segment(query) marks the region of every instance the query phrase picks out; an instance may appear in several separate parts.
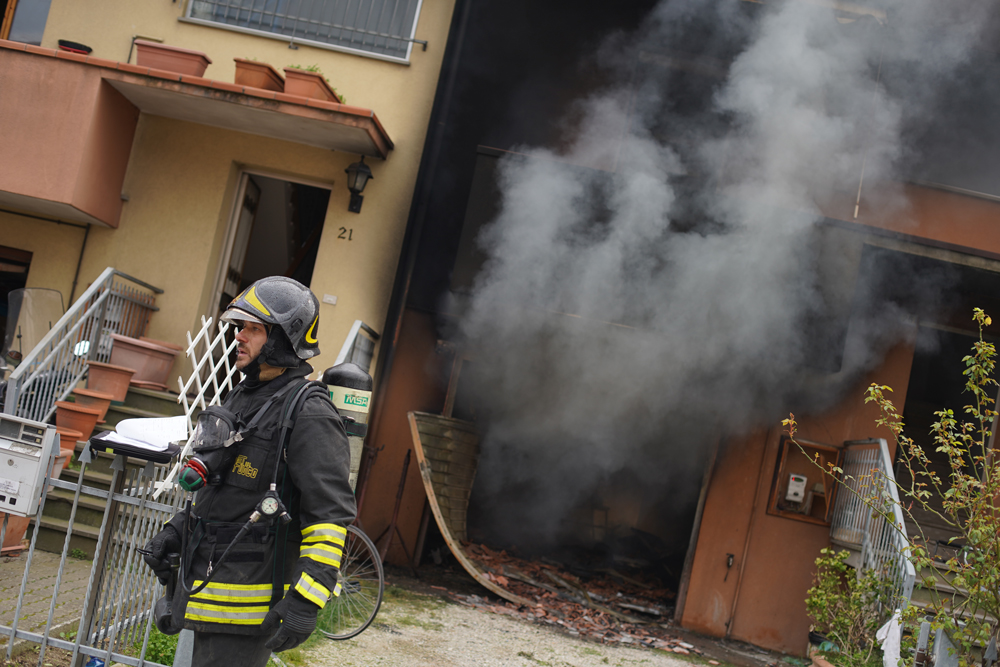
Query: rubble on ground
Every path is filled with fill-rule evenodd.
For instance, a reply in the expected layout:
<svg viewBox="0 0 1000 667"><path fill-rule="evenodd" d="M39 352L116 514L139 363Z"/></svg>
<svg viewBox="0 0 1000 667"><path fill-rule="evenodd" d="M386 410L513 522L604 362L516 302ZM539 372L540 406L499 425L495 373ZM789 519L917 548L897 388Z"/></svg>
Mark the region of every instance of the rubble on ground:
<svg viewBox="0 0 1000 667"><path fill-rule="evenodd" d="M674 592L664 588L657 582L642 581L641 575L626 574L611 567L590 569L582 576L577 576L558 563L547 561L528 561L514 557L503 551L494 551L484 545L464 543L464 552L494 584L522 598L536 601L530 608L503 601L494 601L478 595L463 595L449 592L450 597L461 604L561 628L570 634L606 643L642 646L682 654L702 654L697 648L671 635Z"/></svg>

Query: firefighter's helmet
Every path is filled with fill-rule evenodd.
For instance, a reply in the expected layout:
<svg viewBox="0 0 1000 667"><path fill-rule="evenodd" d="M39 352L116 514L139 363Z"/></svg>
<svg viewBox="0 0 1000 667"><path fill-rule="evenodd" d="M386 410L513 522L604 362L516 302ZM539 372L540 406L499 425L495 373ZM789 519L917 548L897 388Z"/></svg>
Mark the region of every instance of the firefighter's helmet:
<svg viewBox="0 0 1000 667"><path fill-rule="evenodd" d="M280 328L287 337L297 357L303 360L319 355L318 337L319 302L313 293L301 283L287 277L273 276L258 280L232 301L221 317L223 321L236 324L240 321L254 321Z"/></svg>

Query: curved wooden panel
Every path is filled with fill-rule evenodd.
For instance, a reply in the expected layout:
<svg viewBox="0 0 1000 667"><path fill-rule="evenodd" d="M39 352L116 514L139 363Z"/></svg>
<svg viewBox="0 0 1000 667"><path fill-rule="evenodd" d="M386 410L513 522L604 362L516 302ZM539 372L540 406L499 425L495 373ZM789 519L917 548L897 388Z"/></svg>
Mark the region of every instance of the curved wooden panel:
<svg viewBox="0 0 1000 667"><path fill-rule="evenodd" d="M495 594L516 604L532 606L533 602L509 592L487 579L477 563L466 554L462 542L467 540L466 512L479 457L479 436L473 423L423 412L409 412L408 416L414 448L426 494L436 522L450 550L465 570L482 585Z"/></svg>

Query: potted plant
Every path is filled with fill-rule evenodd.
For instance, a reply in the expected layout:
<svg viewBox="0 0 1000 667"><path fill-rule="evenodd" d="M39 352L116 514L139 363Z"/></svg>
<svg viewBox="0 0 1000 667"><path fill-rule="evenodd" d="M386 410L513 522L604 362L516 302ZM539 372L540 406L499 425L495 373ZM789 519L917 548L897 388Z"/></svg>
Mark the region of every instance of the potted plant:
<svg viewBox="0 0 1000 667"><path fill-rule="evenodd" d="M236 66L234 82L238 85L279 92L284 92L285 82L280 73L270 64L238 57L234 59Z"/></svg>
<svg viewBox="0 0 1000 667"><path fill-rule="evenodd" d="M212 61L204 52L142 40L136 40L135 45L137 50L136 63L141 66L164 70L180 74L200 77L204 75L206 68Z"/></svg>
<svg viewBox="0 0 1000 667"><path fill-rule="evenodd" d="M329 84L317 66L313 65L308 67L294 66L284 67L285 81L284 92L293 95L298 95L342 104L342 100L335 90Z"/></svg>

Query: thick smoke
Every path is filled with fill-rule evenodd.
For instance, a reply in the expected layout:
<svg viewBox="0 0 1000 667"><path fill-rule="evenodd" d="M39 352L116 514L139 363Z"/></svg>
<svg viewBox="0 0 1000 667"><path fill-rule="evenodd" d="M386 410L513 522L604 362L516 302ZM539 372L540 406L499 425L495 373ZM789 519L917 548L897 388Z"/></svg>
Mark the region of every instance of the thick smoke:
<svg viewBox="0 0 1000 667"><path fill-rule="evenodd" d="M475 376L486 425L476 492L480 505L496 508L489 521L498 536L518 541L555 536L571 509L587 502L614 504L601 490L617 484L619 501L631 506L633 522L669 538L671 498L694 499L705 453L723 435L773 423L791 408L820 409L838 399L903 328L893 329L894 314L881 309L877 323L863 321L855 244L822 221L827 210L853 211L860 186L863 207L906 212L906 201L893 183L901 181L912 152L901 137L921 123L938 87L974 53L987 2L943 5L935 0L891 0L871 12L844 11L831 2L662 1L637 34L609 36L598 57L623 82L579 102L571 135L560 150L525 147L500 165L501 211L479 240L488 258L465 310L461 332L476 355Z"/></svg>

